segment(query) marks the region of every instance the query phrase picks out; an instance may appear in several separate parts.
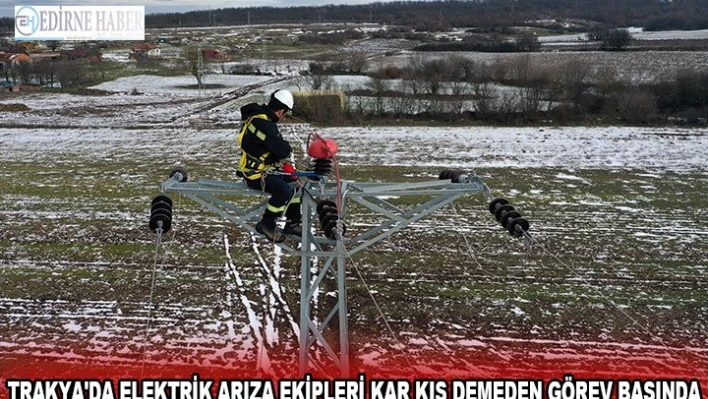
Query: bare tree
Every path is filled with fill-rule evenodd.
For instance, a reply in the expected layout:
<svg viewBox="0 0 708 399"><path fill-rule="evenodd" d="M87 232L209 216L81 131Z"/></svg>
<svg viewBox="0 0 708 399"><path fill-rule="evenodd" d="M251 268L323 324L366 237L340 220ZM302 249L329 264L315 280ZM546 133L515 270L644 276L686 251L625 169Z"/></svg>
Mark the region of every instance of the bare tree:
<svg viewBox="0 0 708 399"><path fill-rule="evenodd" d="M488 78L494 81L503 82L511 79L511 71L512 61L507 59L502 59L500 58L493 61L488 67L489 72L488 74Z"/></svg>
<svg viewBox="0 0 708 399"><path fill-rule="evenodd" d="M86 82L86 65L84 62L76 61L61 61L58 66L56 77L62 88L80 86Z"/></svg>
<svg viewBox="0 0 708 399"><path fill-rule="evenodd" d="M56 51L56 47L57 48L61 45L61 41L55 40L48 40L50 41L46 41L45 44L47 47L51 49L51 51Z"/></svg>
<svg viewBox="0 0 708 399"><path fill-rule="evenodd" d="M500 96L496 99L495 103L495 107L497 112L503 115L510 115L518 112L519 108L519 102L520 96L516 93L506 92L502 92Z"/></svg>
<svg viewBox="0 0 708 399"><path fill-rule="evenodd" d="M445 102L436 97L434 97L424 100L425 106L424 110L432 114L437 114L441 113L445 111Z"/></svg>
<svg viewBox="0 0 708 399"><path fill-rule="evenodd" d="M402 94L402 95L391 97L389 102L391 107L392 112L396 115L409 115L414 113L415 109L415 99L411 96L407 95L412 81L408 80L402 80L398 85L398 89Z"/></svg>
<svg viewBox="0 0 708 399"><path fill-rule="evenodd" d="M593 78L598 93L602 95L606 95L610 93L619 91L625 84L619 79L618 72L615 68L603 67L595 71Z"/></svg>
<svg viewBox="0 0 708 399"><path fill-rule="evenodd" d="M657 101L656 97L652 92L643 89L631 88L630 90L626 90L618 96L616 106L616 111L618 115L631 122L641 122L646 120L657 114Z"/></svg>
<svg viewBox="0 0 708 399"><path fill-rule="evenodd" d="M433 95L438 94L442 84L446 77L447 73L447 63L441 59L433 59L425 63L421 72L427 93Z"/></svg>
<svg viewBox="0 0 708 399"><path fill-rule="evenodd" d="M201 50L196 47L189 47L184 50L184 57L182 61L182 69L192 75L197 79L197 83L200 88L203 84L203 79L205 74L203 64L208 61L202 56L201 58L199 53ZM201 60L201 66L200 63L200 58Z"/></svg>
<svg viewBox="0 0 708 399"><path fill-rule="evenodd" d="M592 71L590 64L576 61L569 61L552 74L558 78L553 80L555 86L549 101L550 102L559 97L563 98L571 102L577 108L579 107L582 99L591 86L589 81Z"/></svg>
<svg viewBox="0 0 708 399"><path fill-rule="evenodd" d="M5 64L1 64L4 75L4 80L9 82L11 77L13 76L12 74L12 70L9 63Z"/></svg>
<svg viewBox="0 0 708 399"><path fill-rule="evenodd" d="M472 95L474 102L474 110L481 115L488 115L496 111L495 100L498 95L498 90L496 86L488 82L477 82L471 84L472 90Z"/></svg>
<svg viewBox="0 0 708 399"><path fill-rule="evenodd" d="M367 107L368 102L364 96L349 96L346 106L349 114L363 115ZM351 93L355 88L350 84L345 84L343 88L344 92Z"/></svg>
<svg viewBox="0 0 708 399"><path fill-rule="evenodd" d="M298 91L302 91L305 86L306 80L305 76L301 75L302 74L297 74L297 75L293 77L292 81L295 86L297 87Z"/></svg>
<svg viewBox="0 0 708 399"><path fill-rule="evenodd" d="M477 62L467 59L465 59L463 65L464 70L465 74L465 80L470 83L479 83L488 82L493 80L492 73L493 68L486 64L485 63Z"/></svg>
<svg viewBox="0 0 708 399"><path fill-rule="evenodd" d="M347 64L350 73L357 73L355 74L363 73L368 69L369 63L367 58L367 54L363 52L357 53L348 59Z"/></svg>
<svg viewBox="0 0 708 399"><path fill-rule="evenodd" d="M519 89L519 107L522 112L529 114L535 114L541 110L541 103L544 97L544 89L543 82L539 81L535 81L532 85L524 86Z"/></svg>
<svg viewBox="0 0 708 399"><path fill-rule="evenodd" d="M333 86L333 81L331 77L328 73L324 64L314 62L309 64L310 68L308 78L308 82L312 90L322 90L329 89Z"/></svg>
<svg viewBox="0 0 708 399"><path fill-rule="evenodd" d="M12 65L13 71L17 73L21 83L24 85L30 84L32 81L33 70L31 61L21 61L16 63L13 62Z"/></svg>
<svg viewBox="0 0 708 399"><path fill-rule="evenodd" d="M422 91L424 83L423 72L423 68L425 64L425 59L423 55L419 53L416 53L408 57L406 68L408 72L404 79L411 81L409 86L413 95L417 95Z"/></svg>
<svg viewBox="0 0 708 399"><path fill-rule="evenodd" d="M375 110L376 114L381 115L385 112L384 104L384 100L386 95L389 90L389 83L387 80L378 78L370 78L366 85L369 90L371 90L374 101Z"/></svg>
<svg viewBox="0 0 708 399"><path fill-rule="evenodd" d="M326 90L331 88L333 84L333 80L331 76L326 74L309 74L308 77L308 82L312 90Z"/></svg>
<svg viewBox="0 0 708 399"><path fill-rule="evenodd" d="M452 98L449 102L451 108L450 112L462 113L466 100L466 96L469 92L469 83L467 79L467 70L468 66L467 61L464 57L457 55L453 55L447 59L447 79L449 80L450 94Z"/></svg>
<svg viewBox="0 0 708 399"><path fill-rule="evenodd" d="M540 50L542 44L538 40L538 38L535 33L531 32L525 32L517 39L517 44L520 51L527 52L535 52Z"/></svg>
<svg viewBox="0 0 708 399"><path fill-rule="evenodd" d="M513 82L517 83L522 83L530 80L535 72L529 55L526 54L520 57L516 58L509 61L509 66L507 78Z"/></svg>

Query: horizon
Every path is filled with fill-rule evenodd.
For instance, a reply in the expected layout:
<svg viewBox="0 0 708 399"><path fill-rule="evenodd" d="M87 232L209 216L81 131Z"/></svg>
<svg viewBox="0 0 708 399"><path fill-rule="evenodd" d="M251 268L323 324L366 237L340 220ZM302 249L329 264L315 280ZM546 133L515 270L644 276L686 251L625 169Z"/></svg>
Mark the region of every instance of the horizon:
<svg viewBox="0 0 708 399"><path fill-rule="evenodd" d="M119 5L124 6L145 6L146 15L172 13L184 13L194 11L203 11L223 9L238 8L271 7L281 8L307 6L350 5L362 5L385 2L391 2L396 0L290 0L265 0L254 6L252 1L244 0L229 1L225 0L207 1L209 2L199 1L195 2L186 0L150 0L144 1L134 0L100 2L101 6ZM14 18L14 6L19 5L46 6L57 6L61 5L84 6L99 5L93 1L81 0L72 2L68 4L62 1L49 1L45 0L18 4L4 0L0 0L0 17ZM174 4L168 5L163 4L167 2Z"/></svg>

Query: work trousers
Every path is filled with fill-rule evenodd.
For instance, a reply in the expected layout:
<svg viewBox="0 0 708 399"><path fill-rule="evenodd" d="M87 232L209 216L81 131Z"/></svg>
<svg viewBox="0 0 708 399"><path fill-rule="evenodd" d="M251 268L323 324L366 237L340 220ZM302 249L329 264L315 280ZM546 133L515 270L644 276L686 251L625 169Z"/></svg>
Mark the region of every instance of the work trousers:
<svg viewBox="0 0 708 399"><path fill-rule="evenodd" d="M273 175L266 175L264 179L259 179L251 180L245 179L247 185L252 189L265 191L267 193L271 194L261 221L269 229L274 230L276 226L276 219L285 213L288 223L293 224L298 224L301 220L301 198L297 197L293 198L295 190L292 184L284 180L283 176Z"/></svg>

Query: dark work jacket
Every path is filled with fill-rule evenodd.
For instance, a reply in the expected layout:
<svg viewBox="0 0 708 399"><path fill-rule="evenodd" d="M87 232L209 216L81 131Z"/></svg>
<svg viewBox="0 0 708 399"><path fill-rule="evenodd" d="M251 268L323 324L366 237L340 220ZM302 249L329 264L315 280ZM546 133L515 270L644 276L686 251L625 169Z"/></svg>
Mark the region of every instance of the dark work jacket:
<svg viewBox="0 0 708 399"><path fill-rule="evenodd" d="M265 134L265 140L262 140L254 134L250 132L245 133L241 143L242 148L247 154L257 158L269 151L270 155L263 161L267 166L276 163L285 158L289 157L292 151L291 145L284 139L278 129L276 123L279 119L268 106L255 103L251 103L241 107L241 119L245 121L253 115L264 114L268 117L268 120L258 118L254 118L251 123L261 132Z"/></svg>

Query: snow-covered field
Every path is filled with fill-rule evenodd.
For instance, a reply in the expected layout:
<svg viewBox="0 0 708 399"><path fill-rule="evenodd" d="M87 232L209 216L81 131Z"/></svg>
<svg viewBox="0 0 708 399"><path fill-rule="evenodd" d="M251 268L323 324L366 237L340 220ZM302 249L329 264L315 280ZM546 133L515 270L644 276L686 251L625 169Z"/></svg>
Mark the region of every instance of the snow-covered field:
<svg viewBox="0 0 708 399"><path fill-rule="evenodd" d="M120 78L113 81L103 83L93 87L93 88L102 90L120 92L130 92L134 89L141 93L160 94L166 94L188 96L218 96L230 92L237 88L266 81L272 78L268 76L252 76L221 74L209 74L204 76L203 83L205 87L209 85L219 85L224 87L198 89L197 85L197 81L194 76L188 75L173 77L164 77L148 75L142 75Z"/></svg>
<svg viewBox="0 0 708 399"><path fill-rule="evenodd" d="M708 39L708 29L698 30L685 30L663 31L645 31L640 28L628 28L628 30L634 39L643 40L661 40L692 39ZM555 35L541 36L537 39L542 43L547 44L561 42L571 43L587 41L587 36L584 32L579 34L571 34Z"/></svg>
<svg viewBox="0 0 708 399"><path fill-rule="evenodd" d="M516 128L370 127L316 129L302 125L284 126L286 137L299 144L313 131L337 140L343 180L408 182L435 179L442 168L475 171L497 195L507 198L529 219L536 244L529 250L498 226L481 195L465 198L353 259L384 314L382 318L356 273L348 274L353 369L379 368L400 376L434 376L460 374L522 376L529 370L545 370L559 378L564 372L705 377L708 366L708 327L706 198L708 175L708 129L569 127ZM175 197L174 224L157 258L146 220L150 201L175 164L185 165L193 181L201 178L233 180L237 154L234 128L191 127L184 119L214 99L152 94L133 96L66 97L42 94L14 98L32 110L0 118L0 360L0 375L7 375L14 361L59 362L69 369L103 362L152 369L165 364L250 370L269 364L277 371L296 360L298 345L289 315L298 320L299 260L282 255L183 197ZM352 233L377 223L376 216L354 209L346 221ZM327 284L319 296L319 315L336 294ZM158 264L152 297L152 270ZM59 114L60 123L48 125ZM44 115L43 124L31 123ZM395 336L382 323L387 320Z"/></svg>
<svg viewBox="0 0 708 399"><path fill-rule="evenodd" d="M663 51L631 52L575 51L565 51L561 52L511 53L444 52L437 52L426 54L426 58L444 58L452 55L464 57L474 61L491 65L498 61L508 61L528 58L531 63L540 67L557 68L573 63L590 66L596 70L603 70L616 71L619 78L637 82L671 77L678 71L694 69L704 71L708 62L708 52L685 52ZM406 53L374 60L369 64L370 71L389 65L405 66L415 54Z"/></svg>
<svg viewBox="0 0 708 399"><path fill-rule="evenodd" d="M674 171L694 170L706 167L708 136L704 129L685 129L618 127L595 128L579 127L505 128L490 127L444 128L370 127L366 128L339 128L322 130L326 135L347 144L340 153L341 161L352 165L378 163L389 165L436 167L444 168L451 164L459 168L554 168L559 167L584 169L621 168L657 168ZM356 150L373 146L377 151L362 153Z"/></svg>

